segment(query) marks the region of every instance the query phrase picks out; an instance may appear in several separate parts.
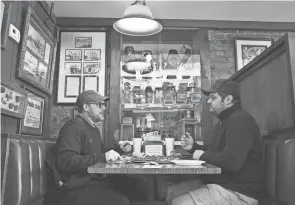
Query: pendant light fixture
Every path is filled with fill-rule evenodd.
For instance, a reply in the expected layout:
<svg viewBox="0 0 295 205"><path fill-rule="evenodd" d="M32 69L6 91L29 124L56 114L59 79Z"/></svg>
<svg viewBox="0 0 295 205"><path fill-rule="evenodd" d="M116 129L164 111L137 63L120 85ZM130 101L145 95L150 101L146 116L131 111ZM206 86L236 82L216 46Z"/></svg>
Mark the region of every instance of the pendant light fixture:
<svg viewBox="0 0 295 205"><path fill-rule="evenodd" d="M137 0L126 9L124 13L122 18L118 20L113 24L113 28L118 32L126 35L135 36L146 36L153 35L160 32L162 29L162 25L154 19L154 18L150 9L146 6L145 1L146 0Z"/></svg>

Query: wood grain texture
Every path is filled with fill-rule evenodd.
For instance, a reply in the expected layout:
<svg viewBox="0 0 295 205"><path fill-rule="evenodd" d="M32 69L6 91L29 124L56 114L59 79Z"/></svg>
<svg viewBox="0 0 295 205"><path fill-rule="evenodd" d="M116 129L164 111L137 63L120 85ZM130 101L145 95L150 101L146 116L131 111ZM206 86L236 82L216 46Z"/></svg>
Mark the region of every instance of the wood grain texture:
<svg viewBox="0 0 295 205"><path fill-rule="evenodd" d="M294 127L295 112L294 111L294 68L291 67L292 58L292 54L289 53L289 45L292 40L286 35L285 35L260 55L234 75L230 79L239 83L241 91L241 98L243 107L254 117L258 124L261 132L265 132L269 133L275 131Z"/></svg>
<svg viewBox="0 0 295 205"><path fill-rule="evenodd" d="M144 164L114 164L102 163L98 163L89 167L88 168L88 172L91 173L96 173L117 174L220 174L222 169L213 165L207 164L200 166L181 166L170 164L159 165L162 167L158 168L143 168Z"/></svg>

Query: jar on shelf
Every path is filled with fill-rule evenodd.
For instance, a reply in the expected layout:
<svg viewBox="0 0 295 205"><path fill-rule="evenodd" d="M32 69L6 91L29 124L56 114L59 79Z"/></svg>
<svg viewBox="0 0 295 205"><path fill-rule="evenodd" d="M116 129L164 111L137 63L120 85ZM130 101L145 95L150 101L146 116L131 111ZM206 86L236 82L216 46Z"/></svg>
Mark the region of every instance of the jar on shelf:
<svg viewBox="0 0 295 205"><path fill-rule="evenodd" d="M161 103L162 103L163 93L163 91L161 87L156 87L154 93L154 103L158 104Z"/></svg>
<svg viewBox="0 0 295 205"><path fill-rule="evenodd" d="M145 90L146 98L146 103L153 103L153 90L151 86L147 86Z"/></svg>
<svg viewBox="0 0 295 205"><path fill-rule="evenodd" d="M138 104L142 103L141 102L141 92L142 92L140 88L140 86L134 86L132 91L133 95L133 103Z"/></svg>

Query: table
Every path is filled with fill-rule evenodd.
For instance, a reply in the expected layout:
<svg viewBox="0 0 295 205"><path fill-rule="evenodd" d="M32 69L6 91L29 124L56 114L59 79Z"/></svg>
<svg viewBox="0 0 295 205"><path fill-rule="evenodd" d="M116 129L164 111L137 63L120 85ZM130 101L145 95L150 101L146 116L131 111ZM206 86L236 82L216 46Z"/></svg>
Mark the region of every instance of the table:
<svg viewBox="0 0 295 205"><path fill-rule="evenodd" d="M160 164L159 166L151 165L147 165L131 163L114 164L104 163L97 163L87 168L89 173L118 174L141 174L146 175L149 179L146 181L149 182L148 187L148 201L154 201L154 187L155 179L156 175L163 174L221 174L221 168L210 164L206 164L198 166L182 166L171 164Z"/></svg>

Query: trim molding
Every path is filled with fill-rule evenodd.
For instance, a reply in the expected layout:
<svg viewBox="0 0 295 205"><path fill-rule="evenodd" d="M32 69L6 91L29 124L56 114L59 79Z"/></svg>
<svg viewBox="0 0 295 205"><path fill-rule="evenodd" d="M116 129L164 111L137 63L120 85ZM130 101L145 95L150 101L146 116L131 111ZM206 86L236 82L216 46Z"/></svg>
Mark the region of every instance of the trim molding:
<svg viewBox="0 0 295 205"><path fill-rule="evenodd" d="M209 20L203 20L169 19L157 19L164 27L181 28L197 28L220 29L245 29L271 31L291 31L289 32L295 31L295 22L273 22L239 21L231 21ZM115 18L95 18L61 17L56 17L56 21L58 26L65 27L73 27L98 26L112 26L115 21L119 19Z"/></svg>

